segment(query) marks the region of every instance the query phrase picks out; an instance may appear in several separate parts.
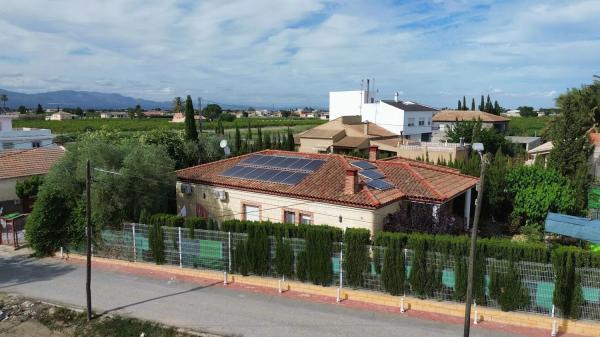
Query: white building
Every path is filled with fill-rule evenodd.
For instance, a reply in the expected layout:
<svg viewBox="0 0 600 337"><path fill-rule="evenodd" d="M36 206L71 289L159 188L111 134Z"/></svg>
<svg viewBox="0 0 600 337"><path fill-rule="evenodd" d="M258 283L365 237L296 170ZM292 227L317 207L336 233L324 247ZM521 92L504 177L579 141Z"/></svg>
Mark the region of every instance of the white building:
<svg viewBox="0 0 600 337"><path fill-rule="evenodd" d="M61 111L52 114L45 117L45 120L57 121L68 120L77 119L80 117L77 115Z"/></svg>
<svg viewBox="0 0 600 337"><path fill-rule="evenodd" d="M49 129L23 128L12 128L12 119L17 117L17 115L9 114L0 114L0 152L4 150L19 149L26 149L50 146L52 143L54 136Z"/></svg>
<svg viewBox="0 0 600 337"><path fill-rule="evenodd" d="M128 118L129 116L130 115L126 112L120 111L114 111L110 112L103 112L99 115L102 119L121 118Z"/></svg>
<svg viewBox="0 0 600 337"><path fill-rule="evenodd" d="M329 118L332 120L344 116L349 116L360 115L363 122L365 121L372 122L394 133L402 135L405 139L409 139L419 141L429 141L432 133L432 117L438 110L431 107L408 101L400 101L396 92L394 100L382 100L376 101L372 93L367 90L360 90L358 91L351 91L329 92Z"/></svg>

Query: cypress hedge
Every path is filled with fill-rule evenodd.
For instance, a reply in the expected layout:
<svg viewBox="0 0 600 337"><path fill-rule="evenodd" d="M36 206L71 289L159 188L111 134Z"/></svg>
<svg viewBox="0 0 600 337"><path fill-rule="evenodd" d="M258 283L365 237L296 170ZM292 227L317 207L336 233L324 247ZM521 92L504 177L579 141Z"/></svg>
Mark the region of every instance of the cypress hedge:
<svg viewBox="0 0 600 337"><path fill-rule="evenodd" d="M156 264L163 264L165 260L164 251L164 239L162 227L159 223L156 223L149 227L148 238L149 246L153 259Z"/></svg>
<svg viewBox="0 0 600 337"><path fill-rule="evenodd" d="M381 273L381 279L384 289L392 295L402 295L405 291L405 281L406 275L405 266L404 249L398 240L393 242L390 242L385 252L383 267Z"/></svg>
<svg viewBox="0 0 600 337"><path fill-rule="evenodd" d="M333 274L333 269L331 256L333 252L333 243L336 239L337 232L331 228L326 226L305 226L302 235L306 241L305 256L306 261L307 278L314 284L326 286L332 284Z"/></svg>
<svg viewBox="0 0 600 337"><path fill-rule="evenodd" d="M290 277L293 275L294 261L294 253L291 245L288 239L282 238L278 238L276 244L276 248L275 265L277 273L282 276L286 277Z"/></svg>
<svg viewBox="0 0 600 337"><path fill-rule="evenodd" d="M509 264L506 272L499 271L495 268L492 269L490 279L490 297L498 302L502 311L513 311L528 305L530 300L528 291L522 284L520 275L515 267L514 262L509 262Z"/></svg>
<svg viewBox="0 0 600 337"><path fill-rule="evenodd" d="M247 252L247 243L245 240L240 242L236 245L234 253L233 266L233 270L238 273L245 276L249 275L250 263Z"/></svg>
<svg viewBox="0 0 600 337"><path fill-rule="evenodd" d="M270 243L266 226L262 225L250 227L248 233L247 246L246 246L249 263L250 271L257 275L264 275L268 273L270 265Z"/></svg>
<svg viewBox="0 0 600 337"><path fill-rule="evenodd" d="M370 242L370 231L366 229L354 228L347 228L344 234L344 241L345 247L343 259L343 264L347 285L354 287L360 287L363 283L363 274L369 270L369 255L368 246Z"/></svg>

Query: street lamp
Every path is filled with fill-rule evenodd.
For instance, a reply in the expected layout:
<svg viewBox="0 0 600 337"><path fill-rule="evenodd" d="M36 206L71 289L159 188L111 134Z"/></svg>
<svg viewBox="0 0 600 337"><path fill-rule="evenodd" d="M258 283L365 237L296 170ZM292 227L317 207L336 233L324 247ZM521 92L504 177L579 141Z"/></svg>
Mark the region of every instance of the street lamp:
<svg viewBox="0 0 600 337"><path fill-rule="evenodd" d="M480 179L476 188L477 190L476 208L474 218L473 226L471 232L470 253L469 258L466 301L464 327L464 337L469 337L470 333L470 320L471 308L473 293L473 279L476 250L477 231L481 210L484 186L484 178L486 162L483 154L484 148L483 143L474 143L471 148L477 152L481 159L480 172Z"/></svg>

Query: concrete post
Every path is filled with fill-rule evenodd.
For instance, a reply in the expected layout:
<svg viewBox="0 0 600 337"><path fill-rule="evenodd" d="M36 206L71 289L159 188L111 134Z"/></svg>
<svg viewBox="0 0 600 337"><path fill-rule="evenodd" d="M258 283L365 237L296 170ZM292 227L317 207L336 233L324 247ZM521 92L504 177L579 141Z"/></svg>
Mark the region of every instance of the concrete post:
<svg viewBox="0 0 600 337"><path fill-rule="evenodd" d="M133 250L133 262L136 262L136 236L135 223L133 223L132 226L132 232Z"/></svg>
<svg viewBox="0 0 600 337"><path fill-rule="evenodd" d="M342 242L340 251L339 268L340 271L339 276L339 286L337 290L336 298L336 302L341 302L342 298L342 293L341 293L343 286L343 244Z"/></svg>
<svg viewBox="0 0 600 337"><path fill-rule="evenodd" d="M178 231L179 247L179 256L180 264L179 262L180 268L183 268L182 257L182 234L181 227L178 227Z"/></svg>
<svg viewBox="0 0 600 337"><path fill-rule="evenodd" d="M231 253L231 232L228 232L228 270L230 273L232 268Z"/></svg>
<svg viewBox="0 0 600 337"><path fill-rule="evenodd" d="M551 316L553 320L552 321L552 326L551 335L552 337L556 337L558 332L558 328L557 323L555 316L555 307L553 304L552 309Z"/></svg>

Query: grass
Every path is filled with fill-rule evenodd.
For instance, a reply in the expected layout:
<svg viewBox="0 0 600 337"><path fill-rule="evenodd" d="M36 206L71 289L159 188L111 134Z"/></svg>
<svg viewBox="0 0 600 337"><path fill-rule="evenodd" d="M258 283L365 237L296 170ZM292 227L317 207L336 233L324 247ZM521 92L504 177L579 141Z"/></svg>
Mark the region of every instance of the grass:
<svg viewBox="0 0 600 337"><path fill-rule="evenodd" d="M179 129L184 129L184 123L171 123L169 118L148 118L144 119L83 119L60 121L32 120L14 120L14 127L21 127L42 128L51 129L54 134L74 134L106 128L112 129L118 131L147 131L158 128ZM241 118L231 122L223 122L224 128L231 129L237 125L242 129L247 128L249 122L252 127L281 127L307 125L312 126L322 124L327 121L316 119L296 119L274 118ZM207 130L213 130L216 126L217 122L203 122L202 127Z"/></svg>
<svg viewBox="0 0 600 337"><path fill-rule="evenodd" d="M541 136L545 131L548 126L554 117L548 116L544 116L542 117L515 117L510 119L508 130L508 135L519 136Z"/></svg>

